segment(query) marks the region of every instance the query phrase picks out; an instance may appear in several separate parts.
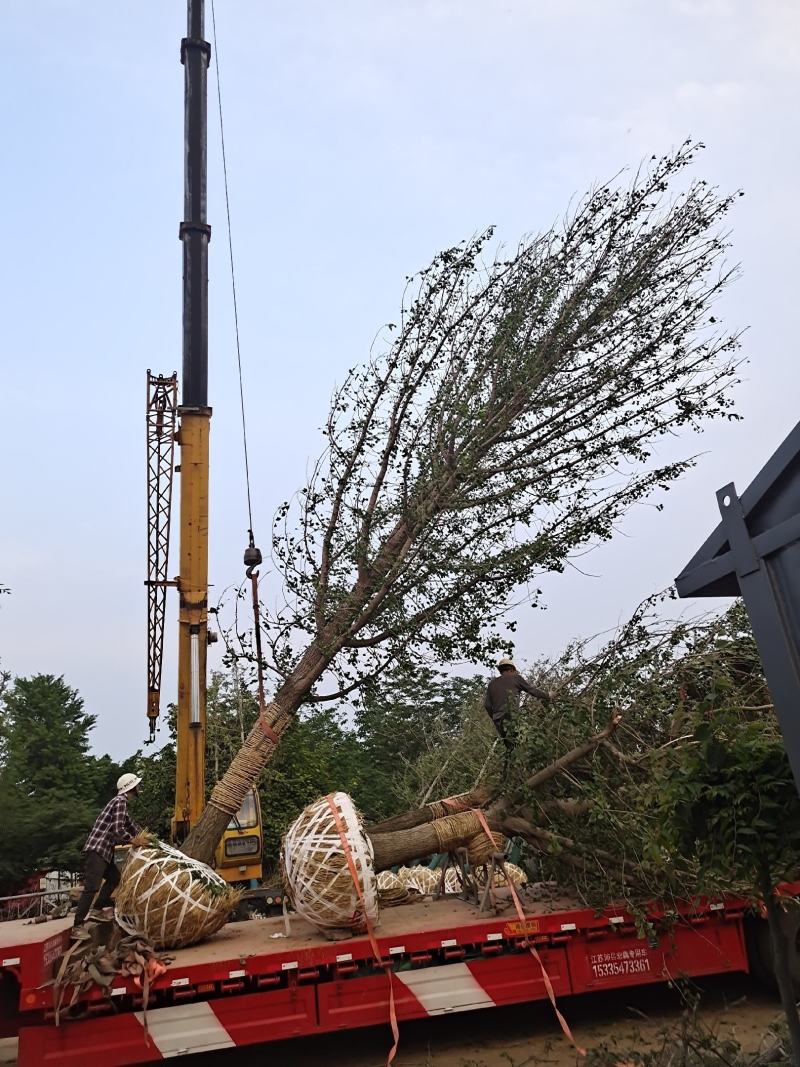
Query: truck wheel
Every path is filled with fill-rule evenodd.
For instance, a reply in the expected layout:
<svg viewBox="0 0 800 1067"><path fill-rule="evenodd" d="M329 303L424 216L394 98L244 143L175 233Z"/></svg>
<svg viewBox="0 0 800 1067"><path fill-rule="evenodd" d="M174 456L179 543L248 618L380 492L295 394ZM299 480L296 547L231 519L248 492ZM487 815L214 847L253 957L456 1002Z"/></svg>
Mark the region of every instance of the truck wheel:
<svg viewBox="0 0 800 1067"><path fill-rule="evenodd" d="M778 988L774 968L774 963L769 926L765 919L750 916L745 923L745 938L751 972L759 983L776 992ZM792 907L787 911L781 913L781 922L789 954L789 969L795 993L800 996L800 907Z"/></svg>
<svg viewBox="0 0 800 1067"><path fill-rule="evenodd" d="M20 991L16 978L9 972L3 972L0 976L0 1038L12 1037L16 1035L18 1031L19 1011L18 1007Z"/></svg>

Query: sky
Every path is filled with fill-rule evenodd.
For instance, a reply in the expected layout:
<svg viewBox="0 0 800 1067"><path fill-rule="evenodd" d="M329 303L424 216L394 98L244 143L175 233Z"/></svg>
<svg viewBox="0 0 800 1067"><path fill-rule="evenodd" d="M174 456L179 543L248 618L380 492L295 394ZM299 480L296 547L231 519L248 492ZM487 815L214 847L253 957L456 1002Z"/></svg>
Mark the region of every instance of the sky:
<svg viewBox="0 0 800 1067"><path fill-rule="evenodd" d="M666 495L664 512L642 503L630 513L616 539L542 584L546 611L522 608L515 656L523 663L556 652L569 640L614 627L649 593L668 586L718 521L714 492L732 479L741 492L799 418L795 317L798 286L798 100L800 96L800 9L794 0L341 0L217 0L217 21L257 537L266 546L273 512L301 483L323 444L319 431L333 386L366 355L378 327L396 316L406 275L425 266L438 251L493 223L505 242L546 227L589 185L694 136L708 145L694 171L725 190L744 189L731 215L732 259L742 264L742 276L719 307L728 329L743 329L744 381L735 394L743 422L716 425L685 442L685 454L702 453L696 467ZM12 588L0 607L0 665L15 674L62 673L97 718L94 747L121 759L139 747L146 734L146 529L144 405L146 369L166 374L180 367L183 72L178 58L186 11L181 0L142 0L133 6L86 0L4 0L0 17L5 45L0 84L4 106L0 185L3 207L0 294L2 309L0 582ZM210 281L210 401L213 406L210 577L217 591L240 579L247 524L218 127L210 105L209 161ZM177 604L171 599L163 691L173 695Z"/></svg>

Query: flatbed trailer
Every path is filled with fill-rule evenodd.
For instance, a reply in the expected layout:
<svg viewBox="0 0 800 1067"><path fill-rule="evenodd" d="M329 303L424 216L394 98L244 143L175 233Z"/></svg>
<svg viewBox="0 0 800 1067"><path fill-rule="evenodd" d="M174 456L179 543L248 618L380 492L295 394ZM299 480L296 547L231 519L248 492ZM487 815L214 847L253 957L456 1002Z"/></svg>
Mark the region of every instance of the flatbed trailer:
<svg viewBox="0 0 800 1067"><path fill-rule="evenodd" d="M331 942L294 915L287 935L282 917L231 923L206 943L174 952L174 962L152 987L145 1017L141 992L131 979L115 979L107 993L97 987L83 994L56 1026L51 978L58 959L69 943L69 919L29 926L21 922L0 923L0 958L4 1033L19 1033L19 1067L82 1065L88 1056L108 1067L154 1062L171 1057L389 1023L391 982L397 1021L546 999L545 968L556 997L725 973L750 971L745 926L748 905L741 899L701 900L669 909L657 904L647 910L648 934L643 938L632 914L613 905L598 913L561 894L544 899L522 898L526 916L522 923L503 890L496 891L501 913L481 914L474 905L454 896L383 909L376 935L381 961L376 961L368 936ZM536 947L541 964L528 949Z"/></svg>

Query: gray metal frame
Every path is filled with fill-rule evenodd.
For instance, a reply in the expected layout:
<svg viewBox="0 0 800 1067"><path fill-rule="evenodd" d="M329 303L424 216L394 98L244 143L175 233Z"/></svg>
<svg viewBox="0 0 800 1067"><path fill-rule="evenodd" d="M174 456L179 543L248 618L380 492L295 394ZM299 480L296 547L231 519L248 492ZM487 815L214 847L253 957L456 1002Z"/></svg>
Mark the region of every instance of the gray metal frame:
<svg viewBox="0 0 800 1067"><path fill-rule="evenodd" d="M740 498L732 481L716 493L721 522L679 575L675 582L679 597L728 596L742 595L763 663L795 781L800 793L800 427L798 423Z"/></svg>

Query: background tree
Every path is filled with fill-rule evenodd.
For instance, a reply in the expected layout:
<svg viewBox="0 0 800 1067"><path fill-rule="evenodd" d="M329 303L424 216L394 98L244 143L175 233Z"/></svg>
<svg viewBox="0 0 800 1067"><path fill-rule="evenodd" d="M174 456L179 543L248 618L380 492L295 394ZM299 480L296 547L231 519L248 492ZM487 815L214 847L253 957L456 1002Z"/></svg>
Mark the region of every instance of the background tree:
<svg viewBox="0 0 800 1067"><path fill-rule="evenodd" d="M473 766L474 747L471 734L464 729L465 719L464 709L483 699L483 681L479 678L449 677L431 669L402 664L393 670L387 670L380 678L368 680L360 691L354 718L359 757L364 769L357 799L359 806L369 820L379 821L438 795L440 772L448 769L451 782L459 769L468 789L481 775L481 764ZM448 748L445 769L438 763L444 748ZM462 749L464 760L457 755Z"/></svg>
<svg viewBox="0 0 800 1067"><path fill-rule="evenodd" d="M350 793L363 804L365 782L372 782L367 769L371 758L361 747L356 736L330 708L312 708L286 732L278 755L257 783L262 809L265 872L269 875L277 871L281 836L302 808L322 793L343 788ZM212 674L208 687L206 785L209 794L222 768L226 766L240 746L243 734L251 729L257 716L257 700L236 671L217 671ZM137 821L163 838L169 839L175 799L175 708L171 705L166 714L169 741L151 756L138 751L124 763L124 770L134 769L144 780L133 812Z"/></svg>
<svg viewBox="0 0 800 1067"><path fill-rule="evenodd" d="M328 448L294 502L279 509L272 553L284 580L285 605L269 623L270 666L279 682L263 726L255 726L184 845L189 854L208 860L231 813L272 755L277 741L303 702L341 698L387 667L425 653L437 660L483 662L508 642L498 631L516 589L527 587L534 600L536 574L561 568L575 549L610 537L618 520L633 503L679 476L692 461L654 462L655 441L679 428L696 429L707 419L731 415L728 388L733 380L736 339L717 330L711 306L733 274L720 264L727 245L719 227L732 202L700 180L678 187L697 147L688 143L635 175L627 189L610 182L593 190L552 230L487 259L490 231L438 255L431 266L409 282L398 322L384 352L352 372L335 395L324 431ZM315 689L323 676L335 678L331 692Z"/></svg>
<svg viewBox="0 0 800 1067"><path fill-rule="evenodd" d="M796 951L796 917L788 922L777 894L779 883L797 879L800 856L800 802L775 715L760 714L757 705L743 706L731 698L731 683L727 673L718 672L699 707L701 715L678 767L663 781L654 797L653 807L663 830L663 846L670 856L688 860L698 872L698 890L713 893L730 890L732 880L742 885L751 897L760 896L767 913L772 951L772 960L793 1047L793 1063L800 1066L800 1024L788 953ZM786 906L795 912L798 904L791 898ZM787 944L787 928L791 933L791 944Z"/></svg>
<svg viewBox="0 0 800 1067"><path fill-rule="evenodd" d="M98 811L114 791L120 768L109 756L95 757L88 750L95 717L85 712L79 694L62 679L49 675L36 675L29 678L16 678L2 695L2 714L0 721L0 838L3 842L0 876L4 888L12 887L39 869L78 870L81 865L81 851L88 831Z"/></svg>

